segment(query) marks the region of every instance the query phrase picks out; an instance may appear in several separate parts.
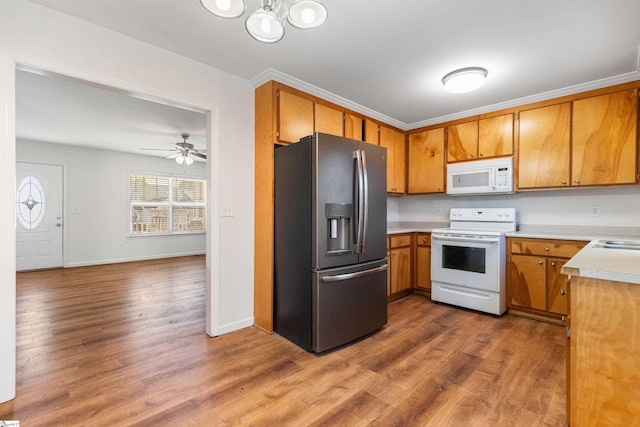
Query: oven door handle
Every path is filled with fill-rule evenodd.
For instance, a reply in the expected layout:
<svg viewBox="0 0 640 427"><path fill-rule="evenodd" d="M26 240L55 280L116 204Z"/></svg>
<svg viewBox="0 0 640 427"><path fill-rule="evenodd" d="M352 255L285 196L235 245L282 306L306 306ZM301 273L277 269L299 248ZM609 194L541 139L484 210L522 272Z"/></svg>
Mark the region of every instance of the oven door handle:
<svg viewBox="0 0 640 427"><path fill-rule="evenodd" d="M496 237L469 238L461 237L454 237L444 236L432 234L432 239L444 241L458 242L473 243L481 243L496 244L500 243L500 238Z"/></svg>

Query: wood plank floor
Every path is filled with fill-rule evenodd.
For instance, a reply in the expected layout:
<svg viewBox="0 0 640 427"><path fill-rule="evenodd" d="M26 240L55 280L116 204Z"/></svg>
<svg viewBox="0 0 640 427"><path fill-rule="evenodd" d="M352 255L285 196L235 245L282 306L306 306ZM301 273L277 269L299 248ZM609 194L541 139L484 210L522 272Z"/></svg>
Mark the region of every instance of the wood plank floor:
<svg viewBox="0 0 640 427"><path fill-rule="evenodd" d="M565 426L565 339L562 327L507 315L497 318L433 303L426 298L414 295L389 303L389 324L378 334L322 356L310 354L279 336L248 328L212 339L204 333L204 256L100 266L21 273L17 274L17 399L0 405L0 420L21 420L21 426L253 426Z"/></svg>

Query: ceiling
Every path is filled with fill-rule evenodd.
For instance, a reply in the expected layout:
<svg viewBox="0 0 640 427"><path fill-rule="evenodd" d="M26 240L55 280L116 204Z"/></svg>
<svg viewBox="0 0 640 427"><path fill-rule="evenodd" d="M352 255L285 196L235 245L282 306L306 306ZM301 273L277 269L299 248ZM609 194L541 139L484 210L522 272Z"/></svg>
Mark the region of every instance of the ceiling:
<svg viewBox="0 0 640 427"><path fill-rule="evenodd" d="M59 76L18 70L16 74L16 135L21 139L84 146L100 149L166 157L174 152L173 148L176 142L182 142L181 133L189 133L188 142L193 144L198 151L206 152L206 114L133 97L118 90L91 85L85 82Z"/></svg>
<svg viewBox="0 0 640 427"><path fill-rule="evenodd" d="M598 85L639 79L640 0L527 1L521 0L404 0L396 2L377 0L323 0L329 11L327 22L314 30L300 30L287 25L284 40L271 46L252 40L243 27L248 11L239 19L225 20L208 13L198 0L164 1L146 0L30 0L37 3L188 57L216 68L250 80L271 69L336 95L389 119L391 123L406 129L461 113L491 107L518 99L577 90L585 84ZM108 116L97 110L96 116L123 120L132 133L129 137L117 134L112 126L111 135L142 147L146 131L171 134L169 144L181 133L169 111L161 108L160 119L154 120L149 109L140 119L141 126L136 126L137 117L116 112L125 101L114 101L98 108L113 108ZM453 69L478 65L490 71L485 85L475 92L464 94L448 94L442 87L441 78ZM80 93L56 98L56 108L67 102L81 102L85 111L87 100ZM245 0L249 13L259 7L260 0ZM183 121L189 115L171 107ZM204 136L204 126L191 132ZM69 124L67 131L79 131L78 126ZM18 97L26 97L19 82ZM43 82L59 84L58 78Z"/></svg>

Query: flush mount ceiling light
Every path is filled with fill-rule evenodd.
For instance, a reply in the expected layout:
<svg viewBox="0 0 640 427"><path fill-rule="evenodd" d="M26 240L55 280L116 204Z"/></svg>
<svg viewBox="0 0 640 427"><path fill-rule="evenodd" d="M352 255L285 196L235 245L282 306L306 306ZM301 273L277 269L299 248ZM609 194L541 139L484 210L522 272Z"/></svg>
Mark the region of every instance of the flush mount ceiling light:
<svg viewBox="0 0 640 427"><path fill-rule="evenodd" d="M453 93L466 93L478 89L483 84L488 73L486 69L478 67L467 67L469 68L464 68L453 71L445 75L442 79L442 83L447 91Z"/></svg>
<svg viewBox="0 0 640 427"><path fill-rule="evenodd" d="M250 35L255 39L264 43L274 43L282 39L284 35L285 20L294 27L302 29L314 28L324 23L327 17L327 8L318 0L261 0L261 8L252 13L246 20L245 26ZM202 4L209 12L224 18L236 18L242 15L245 9L244 0L200 0Z"/></svg>

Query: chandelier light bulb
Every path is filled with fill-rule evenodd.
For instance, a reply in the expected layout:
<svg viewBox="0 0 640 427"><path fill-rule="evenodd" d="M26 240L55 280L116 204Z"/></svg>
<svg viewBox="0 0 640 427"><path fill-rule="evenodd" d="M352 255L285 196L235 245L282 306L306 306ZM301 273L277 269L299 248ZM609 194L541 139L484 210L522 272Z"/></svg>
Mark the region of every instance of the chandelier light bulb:
<svg viewBox="0 0 640 427"><path fill-rule="evenodd" d="M260 27L262 31L263 32L267 34L270 33L271 29L271 24L269 19L264 18L261 20L261 24Z"/></svg>
<svg viewBox="0 0 640 427"><path fill-rule="evenodd" d="M290 24L296 28L305 29L315 28L325 22L328 13L326 7L318 0L297 0L290 7L287 14L287 19Z"/></svg>
<svg viewBox="0 0 640 427"><path fill-rule="evenodd" d="M194 163L194 162L193 158L189 156L185 156L184 159L184 163L188 166L189 166Z"/></svg>
<svg viewBox="0 0 640 427"><path fill-rule="evenodd" d="M215 0L216 5L217 5L220 10L227 11L230 9L231 5L231 4L230 0Z"/></svg>
<svg viewBox="0 0 640 427"><path fill-rule="evenodd" d="M306 24L311 24L315 19L316 14L314 10L309 8L305 8L301 13L301 17L303 22Z"/></svg>
<svg viewBox="0 0 640 427"><path fill-rule="evenodd" d="M201 4L210 12L215 15L224 18L236 18L240 16L244 13L245 9L245 5L244 0L200 0Z"/></svg>
<svg viewBox="0 0 640 427"><path fill-rule="evenodd" d="M182 155L175 157L175 161L179 164L183 164L184 162L184 156Z"/></svg>

